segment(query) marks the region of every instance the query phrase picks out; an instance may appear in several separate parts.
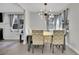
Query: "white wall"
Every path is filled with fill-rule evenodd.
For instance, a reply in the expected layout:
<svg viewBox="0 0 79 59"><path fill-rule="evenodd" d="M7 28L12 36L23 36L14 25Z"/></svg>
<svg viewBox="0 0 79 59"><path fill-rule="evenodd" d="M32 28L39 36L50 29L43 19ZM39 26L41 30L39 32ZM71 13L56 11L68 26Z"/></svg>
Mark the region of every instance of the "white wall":
<svg viewBox="0 0 79 59"><path fill-rule="evenodd" d="M69 46L70 45L75 49L77 49L75 50L79 52L79 4L71 4L67 7L69 7L69 17L68 15L69 23L70 35L70 39L68 41Z"/></svg>
<svg viewBox="0 0 79 59"><path fill-rule="evenodd" d="M39 13L35 13L31 12L30 16L31 20L30 19L31 27L34 31L34 29L40 30L38 29L42 30L46 29L46 24L45 19L41 19L40 15L37 14Z"/></svg>
<svg viewBox="0 0 79 59"><path fill-rule="evenodd" d="M24 19L25 31L26 33L25 34L26 36L31 33L30 22L30 14L28 10L25 10L25 21Z"/></svg>
<svg viewBox="0 0 79 59"><path fill-rule="evenodd" d="M0 23L0 28L3 28L4 26L4 24L2 23Z"/></svg>
<svg viewBox="0 0 79 59"><path fill-rule="evenodd" d="M0 28L3 28L3 37L6 41L7 39L10 40L19 40L19 34L20 36L19 32L11 32L10 27L10 21L8 15L10 13L23 13L24 11L24 9L17 5L18 4L7 3L4 3L0 4L0 12L4 13L3 14L3 23L0 23ZM24 21L25 29L24 27L25 33L23 37L23 39L26 39L26 35L30 33L31 31L30 24L29 20L30 22L30 14L27 10L25 7L26 11L25 9L25 19Z"/></svg>
<svg viewBox="0 0 79 59"><path fill-rule="evenodd" d="M10 27L10 21L8 15L8 13L22 13L24 11L22 9L15 4L10 4L4 3L6 4L1 3L3 4L0 4L0 12L4 13L3 14L3 23L0 23L0 28L3 28L3 37L6 41L7 39L10 40L18 40L19 38L19 32L11 32Z"/></svg>
<svg viewBox="0 0 79 59"><path fill-rule="evenodd" d="M4 19L3 26L4 26L3 31L3 37L6 41L7 39L10 40L18 40L19 38L19 32L11 32L10 26L10 22L9 17L7 13L4 13L3 16L3 21Z"/></svg>
<svg viewBox="0 0 79 59"><path fill-rule="evenodd" d="M24 4L18 3L19 6L23 9L25 16L24 24L25 36L28 36L26 35L31 34L31 30L30 23L30 13L27 9L27 5L26 7Z"/></svg>

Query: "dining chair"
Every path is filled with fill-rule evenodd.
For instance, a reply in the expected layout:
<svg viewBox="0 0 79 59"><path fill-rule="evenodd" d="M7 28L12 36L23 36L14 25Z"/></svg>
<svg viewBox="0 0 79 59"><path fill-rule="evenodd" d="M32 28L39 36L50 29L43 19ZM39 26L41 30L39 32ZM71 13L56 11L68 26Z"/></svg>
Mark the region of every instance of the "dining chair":
<svg viewBox="0 0 79 59"><path fill-rule="evenodd" d="M51 50L51 45L52 41L53 33L48 31L44 31L43 33L44 39L44 45L45 43L50 44L50 48Z"/></svg>
<svg viewBox="0 0 79 59"><path fill-rule="evenodd" d="M62 54L64 50L64 41L65 43L64 38L64 30L54 30L53 33L53 39L52 44L53 46L52 53L54 53L54 46L62 46Z"/></svg>
<svg viewBox="0 0 79 59"><path fill-rule="evenodd" d="M34 53L34 50L35 46L42 46L42 52L43 54L44 43L43 34L43 30L32 30L32 53Z"/></svg>

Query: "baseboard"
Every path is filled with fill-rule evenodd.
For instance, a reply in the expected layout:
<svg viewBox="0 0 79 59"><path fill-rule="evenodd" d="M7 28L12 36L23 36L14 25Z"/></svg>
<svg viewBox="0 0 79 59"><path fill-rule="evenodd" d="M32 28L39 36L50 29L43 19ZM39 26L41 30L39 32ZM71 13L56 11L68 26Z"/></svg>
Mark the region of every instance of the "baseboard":
<svg viewBox="0 0 79 59"><path fill-rule="evenodd" d="M19 39L14 40L16 39L5 39L2 41L19 41Z"/></svg>
<svg viewBox="0 0 79 59"><path fill-rule="evenodd" d="M66 45L78 54L79 54L79 50L76 49L71 45L67 43Z"/></svg>

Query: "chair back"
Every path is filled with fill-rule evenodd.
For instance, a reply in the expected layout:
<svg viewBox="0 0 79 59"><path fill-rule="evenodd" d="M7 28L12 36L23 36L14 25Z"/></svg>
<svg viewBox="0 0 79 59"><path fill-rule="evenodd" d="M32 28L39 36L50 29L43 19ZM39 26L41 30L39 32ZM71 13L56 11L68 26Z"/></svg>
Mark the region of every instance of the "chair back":
<svg viewBox="0 0 79 59"><path fill-rule="evenodd" d="M64 44L64 30L54 30L53 33L53 44Z"/></svg>
<svg viewBox="0 0 79 59"><path fill-rule="evenodd" d="M33 45L43 45L43 30L32 30L32 37Z"/></svg>

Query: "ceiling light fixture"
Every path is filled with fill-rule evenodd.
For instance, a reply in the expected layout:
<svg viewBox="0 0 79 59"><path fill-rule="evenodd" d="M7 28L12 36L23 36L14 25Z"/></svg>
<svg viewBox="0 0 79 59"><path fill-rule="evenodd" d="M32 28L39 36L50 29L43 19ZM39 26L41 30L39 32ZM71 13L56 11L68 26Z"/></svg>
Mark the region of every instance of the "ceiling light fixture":
<svg viewBox="0 0 79 59"><path fill-rule="evenodd" d="M48 18L52 15L51 12L51 10L47 10L47 3L44 3L44 9L42 9L39 13L40 16L42 16L47 19Z"/></svg>

